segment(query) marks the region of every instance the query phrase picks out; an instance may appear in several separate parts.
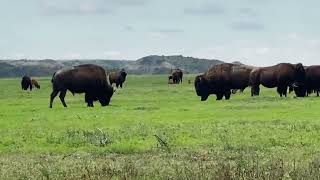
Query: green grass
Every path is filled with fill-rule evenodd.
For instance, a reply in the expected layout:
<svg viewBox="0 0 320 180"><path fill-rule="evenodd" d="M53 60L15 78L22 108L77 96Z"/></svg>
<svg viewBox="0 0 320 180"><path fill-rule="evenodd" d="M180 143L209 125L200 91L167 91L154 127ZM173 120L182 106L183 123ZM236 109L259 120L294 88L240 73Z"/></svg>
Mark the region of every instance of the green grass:
<svg viewBox="0 0 320 180"><path fill-rule="evenodd" d="M314 166L318 170L320 147L320 99L314 96L306 98L294 98L292 94L285 98L280 98L276 93L275 89L262 89L260 96L252 98L248 89L242 94L232 95L231 100L215 101L215 96L210 96L206 102L201 102L195 93L193 84L187 84L187 78L193 81L194 76L190 75L186 77L182 85L167 84L167 76L137 76L129 75L124 89L118 89L111 100L111 105L107 107L101 107L97 101L94 108L87 108L82 94L73 96L68 92L66 99L68 108L63 108L58 97L54 100L53 109L48 109L49 97L51 90L50 78L40 78L41 89L30 92L22 91L20 87L20 79L0 79L0 164L8 168L0 170L0 177L42 178L47 176L58 178L87 178L91 173L93 179L104 177L102 169L106 168L112 172L116 172L111 177L124 178L124 171L130 170L128 178L149 178L156 175L159 179L174 178L183 178L187 175L200 177L237 178L244 176L250 179L249 169L253 173L255 178L297 177L297 172L308 175L298 177L310 177L314 178L315 170L308 174L307 170ZM154 135L158 135L167 145L161 145ZM43 156L54 162L41 161ZM188 174L190 168L194 170L194 174ZM205 169L198 168L202 162ZM15 166L9 166L11 162L16 162ZM90 168L84 173L80 170ZM278 173L280 176L270 176ZM83 160L89 164L82 164ZM112 163L114 170L110 170Z"/></svg>

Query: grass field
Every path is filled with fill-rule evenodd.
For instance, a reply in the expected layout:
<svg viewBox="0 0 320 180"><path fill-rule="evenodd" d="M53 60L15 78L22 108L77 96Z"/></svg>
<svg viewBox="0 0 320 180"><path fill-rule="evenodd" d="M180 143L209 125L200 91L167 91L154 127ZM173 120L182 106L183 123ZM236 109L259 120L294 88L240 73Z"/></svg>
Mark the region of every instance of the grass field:
<svg viewBox="0 0 320 180"><path fill-rule="evenodd" d="M192 75L186 77L182 85L168 85L166 76L129 76L124 88L116 91L109 107L102 107L96 102L94 108L87 108L84 102L84 94L72 96L69 92L66 98L68 108L64 108L56 97L52 110L48 108L51 86L49 77L40 79L41 89L30 92L22 91L20 87L20 79L0 79L0 179L156 179L303 179L320 179L320 98L313 96L306 98L294 98L292 94L285 98L279 98L274 89L262 89L260 96L252 98L248 89L242 94L232 95L231 100L215 101L215 96L210 96L206 102L201 102L195 93L193 84L187 84L187 79L195 79Z"/></svg>

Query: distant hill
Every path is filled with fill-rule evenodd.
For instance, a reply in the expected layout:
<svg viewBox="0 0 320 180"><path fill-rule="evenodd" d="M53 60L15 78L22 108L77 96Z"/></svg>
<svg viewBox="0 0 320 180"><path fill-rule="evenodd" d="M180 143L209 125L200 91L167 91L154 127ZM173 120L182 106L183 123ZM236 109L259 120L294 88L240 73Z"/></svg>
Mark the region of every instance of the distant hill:
<svg viewBox="0 0 320 180"><path fill-rule="evenodd" d="M185 71L183 72L190 73L198 73L206 71L210 66L216 64L223 63L222 61L216 60L201 59L190 57L185 57L180 55L176 56L160 56L152 55L154 56L149 56L141 58L134 62L127 64L126 69L130 72L136 74L165 74L169 73L171 69L178 68L179 68Z"/></svg>
<svg viewBox="0 0 320 180"><path fill-rule="evenodd" d="M40 60L0 60L0 77L20 77L24 75L35 76L50 76L56 71L60 69L65 67L69 67L77 65L90 63L99 65L110 71L123 68L131 74L168 74L172 68L178 68L182 69L186 73L198 73L206 71L211 65L218 64L224 62L217 60L201 59L190 57L185 57L180 55L176 56L158 56L154 55L150 56L144 57L135 61L125 60L99 60L101 59L93 60L54 60L50 59Z"/></svg>

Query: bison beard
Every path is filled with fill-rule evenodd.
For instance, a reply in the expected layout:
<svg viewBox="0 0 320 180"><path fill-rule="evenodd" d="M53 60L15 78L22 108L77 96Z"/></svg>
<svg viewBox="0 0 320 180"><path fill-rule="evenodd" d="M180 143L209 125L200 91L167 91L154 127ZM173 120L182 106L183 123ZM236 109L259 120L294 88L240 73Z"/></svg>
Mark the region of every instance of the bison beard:
<svg viewBox="0 0 320 180"><path fill-rule="evenodd" d="M52 86L53 90L50 97L50 108L52 108L52 104L55 97L60 93L59 97L64 107L68 107L67 106L64 99L68 89L72 94L79 93L85 93L85 101L89 107L93 107L93 102L98 100L102 106L109 105L110 100L114 92L112 87L108 84L105 71L102 67L95 65L89 64L85 64L87 65L82 65L76 66L70 69L63 69L53 74L52 81Z"/></svg>

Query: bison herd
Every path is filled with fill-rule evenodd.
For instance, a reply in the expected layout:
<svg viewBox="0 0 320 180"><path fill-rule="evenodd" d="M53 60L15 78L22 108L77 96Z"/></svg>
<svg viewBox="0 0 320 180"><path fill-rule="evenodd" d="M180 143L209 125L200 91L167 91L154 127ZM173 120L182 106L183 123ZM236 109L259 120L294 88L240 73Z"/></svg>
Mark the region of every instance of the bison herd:
<svg viewBox="0 0 320 180"><path fill-rule="evenodd" d="M224 63L213 66L205 73L196 77L194 84L197 95L201 97L201 101L205 101L210 94L215 94L217 100L221 100L222 98L229 99L231 95L231 92L239 89L242 91L247 87L251 86L251 96L258 96L260 93L260 85L261 85L267 88L277 88L277 91L280 97L287 96L288 89L289 87L289 92L294 91L297 97L304 97L313 92L317 92L317 96L319 96L320 84L320 66L304 66L300 63L296 64L284 63L280 63L276 65L267 67L256 67L238 64Z"/></svg>
<svg viewBox="0 0 320 180"><path fill-rule="evenodd" d="M276 88L280 97L287 96L288 88L290 92L294 91L297 97L304 97L314 92L319 96L320 86L320 66L304 66L300 63L296 64L282 63L273 66L265 67L257 67L240 64L224 63L212 66L207 72L195 77L194 86L197 95L201 97L201 101L206 101L211 94L216 94L216 100L226 99L230 99L232 93L234 93L239 89L241 93L246 87L251 87L251 96L258 96L260 93L260 85L269 88ZM114 82L117 88L120 86L122 88L127 76L127 74L124 69L116 72L107 73L102 67L92 64L85 64L59 70L54 73L51 80L52 86L52 92L50 96L50 102L49 107L52 108L53 102L58 93L61 102L64 107L68 107L64 99L68 90L73 94L81 93L85 93L85 102L88 107L93 107L93 102L98 100L101 106L108 106L115 91L112 85ZM32 89L33 87L40 88L39 83L34 79L24 75L21 82L21 86L23 90ZM173 69L168 79L170 84L177 84L182 83L183 73L182 69Z"/></svg>

